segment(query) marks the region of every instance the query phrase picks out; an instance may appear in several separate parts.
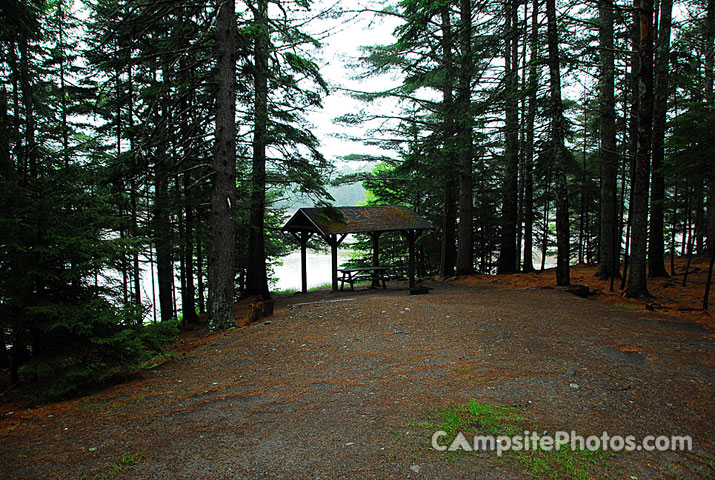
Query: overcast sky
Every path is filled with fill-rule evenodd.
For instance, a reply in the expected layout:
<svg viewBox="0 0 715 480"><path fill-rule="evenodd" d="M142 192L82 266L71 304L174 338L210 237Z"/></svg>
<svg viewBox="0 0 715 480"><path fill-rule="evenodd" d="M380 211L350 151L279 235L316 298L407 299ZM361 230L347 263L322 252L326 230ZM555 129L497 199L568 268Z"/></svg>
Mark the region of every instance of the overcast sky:
<svg viewBox="0 0 715 480"><path fill-rule="evenodd" d="M323 109L314 111L308 115L308 120L317 127L314 132L322 142L321 151L327 159L332 160L351 153L364 153L376 155L386 153L375 147L334 137L335 133L359 136L361 129L351 129L343 125L335 125L332 120L344 114L357 112L366 107L364 103L352 98L340 90L343 88L366 91L381 90L396 84L397 80L389 76L373 77L363 80L354 77L360 72L352 67L361 54L361 47L392 43L394 39L392 33L398 22L393 18L386 18L367 13L357 16L348 14L344 20L323 20L311 28L315 32L330 28L331 34L322 40L323 46L316 54L322 75L331 87L331 94L324 98ZM361 7L375 9L381 9L379 1L368 0L359 2L340 2L350 4L351 9ZM315 3L314 10L326 7L335 2L322 0ZM394 109L394 103L382 102L371 107Z"/></svg>

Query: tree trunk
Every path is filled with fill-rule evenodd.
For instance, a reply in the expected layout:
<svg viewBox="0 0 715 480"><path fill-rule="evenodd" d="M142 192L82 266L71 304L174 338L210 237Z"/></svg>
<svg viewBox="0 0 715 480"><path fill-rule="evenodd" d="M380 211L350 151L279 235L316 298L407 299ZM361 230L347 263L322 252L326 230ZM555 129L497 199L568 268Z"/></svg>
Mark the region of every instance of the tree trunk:
<svg viewBox="0 0 715 480"><path fill-rule="evenodd" d="M121 73L118 63L115 69L116 120L116 158L119 162L122 152L121 146L122 140L122 100ZM123 203L124 185L123 179L118 179L117 184L119 201L118 210L120 220L119 227L120 240L123 242L126 237L125 224L125 219ZM128 303L128 270L126 250L122 249L120 253L120 259L122 278L122 300L125 305ZM119 45L117 45L116 55L119 57Z"/></svg>
<svg viewBox="0 0 715 480"><path fill-rule="evenodd" d="M443 232L441 245L440 266L440 276L445 277L454 276L456 263L456 240L457 218L457 207L458 189L457 182L452 179L446 182L444 188L444 194L443 219L442 226Z"/></svg>
<svg viewBox="0 0 715 480"><path fill-rule="evenodd" d="M7 107L7 94L4 85L0 87L0 185L4 185L6 181L14 181L15 172L11 161L10 152L10 145L9 141L12 128L9 121ZM10 358L7 346L9 339L6 339L6 326L12 328L15 322L4 317L0 324L0 369L4 369L10 364L9 359ZM8 197L2 197L1 202L3 206L8 206L12 200ZM11 312L4 313L8 318ZM11 336L14 333L11 328ZM17 372L15 372L15 379L17 376Z"/></svg>
<svg viewBox="0 0 715 480"><path fill-rule="evenodd" d="M665 266L664 213L665 183L662 171L664 159L664 141L666 126L667 107L670 87L668 79L669 73L669 57L673 0L662 0L660 7L660 17L655 64L655 79L653 117L652 152L652 175L648 253L649 277L669 277Z"/></svg>
<svg viewBox="0 0 715 480"><path fill-rule="evenodd" d="M705 97L711 109L715 108L715 86L714 82L715 72L715 0L707 0L706 15L705 47L704 51L705 59L704 72L705 70Z"/></svg>
<svg viewBox="0 0 715 480"><path fill-rule="evenodd" d="M12 163L10 153L10 144L11 132L13 127L10 123L8 114L7 93L4 86L0 86L0 181L4 181L15 180L15 169ZM1 200L3 204L10 199L5 197Z"/></svg>
<svg viewBox="0 0 715 480"><path fill-rule="evenodd" d="M196 271L198 295L198 301L199 313L202 314L206 312L204 293L204 250L202 238L199 234L202 222L197 209L197 214L196 223L197 227L196 229L197 233L196 240L196 264L197 266Z"/></svg>
<svg viewBox="0 0 715 480"><path fill-rule="evenodd" d="M60 57L59 64L60 69L61 115L61 120L63 155L65 169L69 167L70 156L69 147L69 136L70 134L68 126L68 109L66 83L65 60L66 62L64 41L65 29L64 19L65 11L64 1L60 0L57 5L58 19L58 48Z"/></svg>
<svg viewBox="0 0 715 480"><path fill-rule="evenodd" d="M142 304L141 279L141 272L139 260L139 249L135 246L132 256L132 268L133 290L133 303L138 306ZM132 179L131 185L132 193L130 196L131 206L131 230L132 238L136 239L138 235L137 204L137 197L135 193L133 193L137 188L135 179Z"/></svg>
<svg viewBox="0 0 715 480"><path fill-rule="evenodd" d="M709 306L709 295L711 287L712 281L713 270L715 262L715 249L713 249L710 254L710 259L707 277L704 295L703 306L703 310L707 311Z"/></svg>
<svg viewBox="0 0 715 480"><path fill-rule="evenodd" d="M134 240L138 239L139 234L138 215L138 200L139 194L137 180L139 168L134 143L134 136L132 135L130 139L132 174L131 172L130 189L131 221L131 235ZM132 256L132 261L134 288L134 301L135 305L141 305L142 301L141 282L141 273L139 257L140 253L140 249L135 247ZM134 113L132 64L129 62L127 70L128 75L127 84L128 92L127 96L128 110L128 128L132 131L134 124L133 119Z"/></svg>
<svg viewBox="0 0 715 480"><path fill-rule="evenodd" d="M160 317L162 321L168 320L173 317L173 301L172 297L173 283L173 273L171 236L168 185L169 174L167 165L169 158L165 156L157 160L155 170L154 228L156 254L157 276L159 295Z"/></svg>
<svg viewBox="0 0 715 480"><path fill-rule="evenodd" d="M185 307L184 302L187 295L187 277L191 275L186 268L186 245L184 241L186 233L185 223L186 213L184 209L185 203L182 194L180 176L178 173L175 177L175 210L177 225L176 233L177 241L177 254L179 261L179 279L182 308L182 327L185 327L188 320L185 314ZM176 303L176 293L174 299Z"/></svg>
<svg viewBox="0 0 715 480"><path fill-rule="evenodd" d="M149 244L149 251L150 273L151 282L152 314L153 323L157 323L157 314L156 291L155 261L153 244L151 241ZM95 272L95 289L97 284L97 275Z"/></svg>
<svg viewBox="0 0 715 480"><path fill-rule="evenodd" d="M614 86L615 69L614 64L614 8L612 0L602 0L599 4L599 38L601 46L600 54L601 60L601 73L599 85L600 95L600 124L601 146L600 151L601 165L600 206L599 261L598 276L603 279L620 275L617 265L614 241L617 224L615 216L616 212L618 156L616 148L616 124Z"/></svg>
<svg viewBox="0 0 715 480"><path fill-rule="evenodd" d="M23 72L23 68L18 66L18 60L15 48L9 48L7 52L7 60L10 70L17 73L12 76L12 89L13 119L11 127L11 131L18 132L15 136L15 143L12 149L15 153L16 161L16 168L19 178L20 185L24 185L24 177L26 173L24 166L24 156L22 148L22 136L19 134L21 126L21 122L20 81L20 73ZM8 139L11 137L8 134Z"/></svg>
<svg viewBox="0 0 715 480"><path fill-rule="evenodd" d="M578 244L577 263L585 263L585 257L588 253L586 244L587 244L586 238L589 227L589 221L587 211L587 197L586 193L587 167L587 152L588 130L588 109L586 99L584 96L583 109L583 127L582 150L582 157L579 200L580 205L579 210L579 227Z"/></svg>
<svg viewBox="0 0 715 480"><path fill-rule="evenodd" d="M549 215L551 207L550 204L550 186L551 168L547 166L547 171L545 177L544 207L543 220L543 230L541 254L541 261L540 270L545 271L545 263L548 251L549 227L550 220Z"/></svg>
<svg viewBox="0 0 715 480"><path fill-rule="evenodd" d="M473 263L473 210L472 206L473 180L472 122L471 113L471 97L472 61L471 45L472 35L472 0L460 0L460 24L459 35L462 54L460 65L458 93L458 104L460 108L460 115L458 121L458 132L457 136L459 151L460 168L459 175L459 214L457 263L456 267L458 275L472 274L474 270Z"/></svg>
<svg viewBox="0 0 715 480"><path fill-rule="evenodd" d="M630 87L631 101L630 115L628 127L628 153L630 160L630 177L628 211L628 218L626 228L626 233L623 264L622 280L620 288L622 291L626 288L630 263L631 249L632 219L633 213L636 161L638 150L638 129L640 97L639 75L640 69L640 57L638 51L638 47L640 35L640 18L637 10L634 10L630 31L631 37L632 50L630 55L631 63L630 79L631 83Z"/></svg>
<svg viewBox="0 0 715 480"><path fill-rule="evenodd" d="M705 67L706 83L706 99L711 115L715 115L715 87L714 83L715 69L715 0L708 0L707 4L706 25ZM708 214L707 229L707 247L711 256L715 248L715 155L710 155L708 159L706 180L707 190L707 210Z"/></svg>
<svg viewBox="0 0 715 480"><path fill-rule="evenodd" d="M515 272L517 262L516 253L516 230L517 222L519 143L518 138L518 81L517 52L518 38L517 11L518 7L515 0L511 0L505 4L505 15L507 19L507 35L504 54L505 68L505 123L504 128L506 169L503 190L503 199L501 233L500 252L497 267L497 274L510 274Z"/></svg>
<svg viewBox="0 0 715 480"><path fill-rule="evenodd" d="M691 264L694 251L694 235L691 233L688 240L688 253L686 266L682 282L682 286L686 287ZM697 226L700 215L700 209L702 202L702 195L701 197L702 190L699 190L697 195L698 197L698 203L696 213L696 217L695 221Z"/></svg>
<svg viewBox="0 0 715 480"><path fill-rule="evenodd" d="M191 183L191 169L183 174L184 205L185 215L184 239L185 259L184 258L186 276L185 281L186 292L182 292L182 310L184 321L190 323L195 323L199 321L196 312L194 274L194 217L191 196L190 181Z"/></svg>
<svg viewBox="0 0 715 480"><path fill-rule="evenodd" d="M677 225L678 201L678 188L677 183L673 195L673 208L671 225L670 240L670 276L676 276L675 267L676 241Z"/></svg>
<svg viewBox="0 0 715 480"><path fill-rule="evenodd" d="M685 211L686 217L683 223L682 233L681 250L681 256L685 256L686 252L686 248L687 240L691 232L692 209L691 200L691 191L690 186L686 183L685 198Z"/></svg>
<svg viewBox="0 0 715 480"><path fill-rule="evenodd" d="M0 330L0 369L5 369L9 364L8 360L9 356L8 357L7 342L5 336L5 327L3 326Z"/></svg>
<svg viewBox="0 0 715 480"><path fill-rule="evenodd" d="M652 140L652 126L654 97L653 86L653 0L640 0L640 25L639 52L640 56L639 83L642 88L640 94L638 128L638 150L636 158L632 212L632 224L630 269L626 296L633 298L648 296L646 263L647 247L648 209L648 200L650 169L650 151Z"/></svg>
<svg viewBox="0 0 715 480"><path fill-rule="evenodd" d="M546 0L546 5L548 37L548 63L550 75L551 118L551 130L555 179L556 201L557 260L556 279L559 286L570 285L570 274L569 215L568 196L565 170L566 160L565 137L565 127L563 115L563 106L561 94L559 50L555 0Z"/></svg>
<svg viewBox="0 0 715 480"><path fill-rule="evenodd" d="M538 78L537 65L539 44L538 39L538 14L539 0L533 0L532 22L530 40L531 57L529 62L528 99L526 126L526 137L524 158L525 163L524 170L524 252L523 272L528 273L534 271L533 258L533 224L534 220L533 197L533 175L534 153L534 129L538 84Z"/></svg>
<svg viewBox="0 0 715 480"><path fill-rule="evenodd" d="M198 316L196 310L196 294L194 280L194 253L195 209L193 199L193 172L192 168L195 163L195 148L190 121L195 121L194 116L189 113L193 110L194 102L194 97L192 93L183 92L180 98L180 105L182 113L180 120L180 126L183 138L182 144L183 161L187 163L182 176L183 186L179 187L179 178L177 174L177 190L183 190L184 211L185 215L183 233L183 260L185 276L182 288L182 315L185 323L198 323ZM188 65L189 59L187 55L183 55L179 61L179 79L182 84L189 84L194 70ZM188 51L190 47L190 41L181 29L180 47ZM180 18L187 25L191 20L191 16L185 5L181 10Z"/></svg>
<svg viewBox="0 0 715 480"><path fill-rule="evenodd" d="M234 301L234 272L236 177L236 135L235 112L236 96L235 91L236 75L235 71L236 35L235 0L224 0L217 5L216 41L215 45L217 62L216 81L216 125L213 170L213 183L211 193L211 246L209 256L209 296L208 300L209 326L212 330L229 328L235 325L233 309Z"/></svg>
<svg viewBox="0 0 715 480"><path fill-rule="evenodd" d="M704 178L699 178L697 189L698 195L698 206L696 214L693 233L696 241L696 255L705 255L705 243L704 234L707 223L705 208L705 198L706 194ZM701 171L706 171L708 159L703 159Z"/></svg>
<svg viewBox="0 0 715 480"><path fill-rule="evenodd" d="M265 300L270 298L267 280L264 226L265 208L266 166L266 154L268 119L268 90L269 28L267 14L267 0L258 0L254 10L256 31L255 50L254 85L255 91L254 114L254 126L251 203L246 284L243 296L260 295Z"/></svg>
<svg viewBox="0 0 715 480"><path fill-rule="evenodd" d="M457 168L457 162L454 151L454 135L455 131L453 87L454 65L453 51L454 47L454 42L449 9L446 5L441 8L442 34L441 44L444 75L444 83L442 87L444 115L445 161L444 173L447 179L444 183L442 231L440 263L440 276L447 277L454 275L456 259L457 200L458 196L458 188L454 173Z"/></svg>
<svg viewBox="0 0 715 480"><path fill-rule="evenodd" d="M620 155L621 159L621 179L620 190L618 200L616 205L618 209L617 218L618 224L614 234L613 242L615 254L613 260L614 262L613 271L620 273L621 245L623 234L623 230L625 223L625 204L627 179L627 167L630 162L628 153L629 141L627 133L628 129L628 122L627 113L628 109L627 102L623 101L623 112L621 128L624 133L621 145L621 151ZM615 278L612 275L610 283L610 292L614 291Z"/></svg>
<svg viewBox="0 0 715 480"><path fill-rule="evenodd" d="M37 155L37 148L35 134L34 93L30 79L28 43L27 39L22 35L18 43L20 54L20 86L22 94L23 103L25 108L24 128L25 146L22 157L25 163L23 170L25 176L29 176L30 179L36 179L38 174Z"/></svg>
<svg viewBox="0 0 715 480"><path fill-rule="evenodd" d="M171 224L171 203L169 191L169 181L172 169L170 163L173 159L172 152L171 135L167 130L162 139L162 151L160 151L156 160L155 171L155 225L157 274L160 305L160 316L162 321L171 319L175 314L173 247ZM168 93L163 93L161 115L167 125L171 125L171 111L170 106L171 100ZM163 81L168 84L170 77L170 68L167 62L163 67Z"/></svg>

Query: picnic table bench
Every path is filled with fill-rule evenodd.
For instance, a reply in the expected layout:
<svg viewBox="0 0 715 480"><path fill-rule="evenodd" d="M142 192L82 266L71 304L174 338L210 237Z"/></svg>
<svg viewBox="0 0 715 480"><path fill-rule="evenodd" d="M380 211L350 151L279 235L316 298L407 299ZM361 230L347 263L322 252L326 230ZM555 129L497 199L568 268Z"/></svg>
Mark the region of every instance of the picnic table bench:
<svg viewBox="0 0 715 480"><path fill-rule="evenodd" d="M386 273L389 267L383 266L371 266L367 267L343 268L337 269L341 273L339 280L341 282L340 289L342 291L346 282L349 284L353 291L355 281L371 279L373 282L372 286L376 287L381 283L384 290L386 287Z"/></svg>

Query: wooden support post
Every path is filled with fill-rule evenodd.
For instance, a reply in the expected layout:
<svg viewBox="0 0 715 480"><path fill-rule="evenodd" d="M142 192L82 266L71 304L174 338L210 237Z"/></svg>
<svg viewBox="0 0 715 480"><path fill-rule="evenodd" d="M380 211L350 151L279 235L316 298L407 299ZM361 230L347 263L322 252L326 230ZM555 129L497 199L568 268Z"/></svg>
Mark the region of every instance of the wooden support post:
<svg viewBox="0 0 715 480"><path fill-rule="evenodd" d="M407 230L402 232L402 234L408 241L408 280L410 289L415 288L416 283L415 280L415 241L417 237L417 231L413 230Z"/></svg>
<svg viewBox="0 0 715 480"><path fill-rule="evenodd" d="M330 238L331 241L329 243L331 247L331 261L332 283L332 287L331 292L338 292L338 280L337 271L338 265L337 248L338 250L337 235L331 235Z"/></svg>
<svg viewBox="0 0 715 480"><path fill-rule="evenodd" d="M336 234L332 234L324 237L325 241L330 245L331 249L331 263L332 285L331 292L338 292L338 277L337 273L338 265L338 248L347 235L346 234L340 235Z"/></svg>
<svg viewBox="0 0 715 480"><path fill-rule="evenodd" d="M371 235L373 242L373 253L372 266L379 267L379 238L382 232L373 232L369 235ZM373 272L372 283L371 287L375 288L379 287L379 280L377 272Z"/></svg>
<svg viewBox="0 0 715 480"><path fill-rule="evenodd" d="M301 269L302 289L302 293L305 294L307 293L307 244L309 240L312 236L314 232L304 231L301 233L301 237L300 241L301 245Z"/></svg>
<svg viewBox="0 0 715 480"><path fill-rule="evenodd" d="M301 232L301 290L303 294L307 294L307 243L309 236L306 232Z"/></svg>
<svg viewBox="0 0 715 480"><path fill-rule="evenodd" d="M307 243L312 236L313 232L305 231L301 231L298 233L291 231L291 233L295 239L299 242L301 249L301 290L303 294L307 293Z"/></svg>

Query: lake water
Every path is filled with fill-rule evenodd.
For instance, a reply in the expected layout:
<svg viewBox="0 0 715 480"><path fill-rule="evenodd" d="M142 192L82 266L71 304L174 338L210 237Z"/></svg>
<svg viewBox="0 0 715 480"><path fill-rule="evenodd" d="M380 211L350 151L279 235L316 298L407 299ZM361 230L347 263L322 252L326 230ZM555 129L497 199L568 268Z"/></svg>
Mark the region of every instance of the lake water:
<svg viewBox="0 0 715 480"><path fill-rule="evenodd" d="M295 290L300 291L301 287L301 272L300 251L296 251L280 259L284 263L274 268L273 278L276 279L276 283L270 288L273 290ZM308 250L307 255L307 285L309 289L315 287L330 284L332 280L331 271L331 255L327 253L316 252ZM338 266L349 260L349 251L345 250L338 250Z"/></svg>

